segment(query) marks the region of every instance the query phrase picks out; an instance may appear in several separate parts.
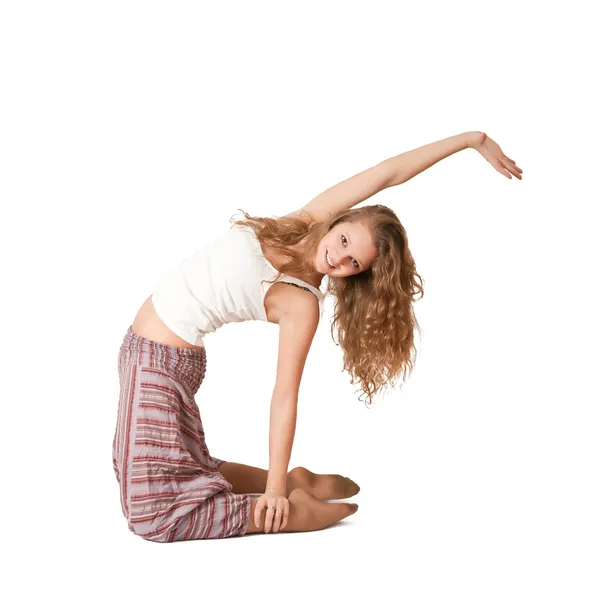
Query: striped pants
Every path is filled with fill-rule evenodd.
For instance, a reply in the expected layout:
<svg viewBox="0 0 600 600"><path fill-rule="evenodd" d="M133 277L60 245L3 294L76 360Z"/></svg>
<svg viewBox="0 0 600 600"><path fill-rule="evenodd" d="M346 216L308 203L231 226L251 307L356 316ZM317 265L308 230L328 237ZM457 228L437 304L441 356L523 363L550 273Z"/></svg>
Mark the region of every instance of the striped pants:
<svg viewBox="0 0 600 600"><path fill-rule="evenodd" d="M120 394L116 427L113 443L113 466L120 489L121 508L131 531L145 539L157 542L167 542L246 535L252 505L250 495L231 493L232 486L221 474L218 467L223 461L211 456L208 450L198 407L194 397L204 377L206 368L206 348L180 348L159 343L137 335L129 328L121 345L118 360Z"/></svg>

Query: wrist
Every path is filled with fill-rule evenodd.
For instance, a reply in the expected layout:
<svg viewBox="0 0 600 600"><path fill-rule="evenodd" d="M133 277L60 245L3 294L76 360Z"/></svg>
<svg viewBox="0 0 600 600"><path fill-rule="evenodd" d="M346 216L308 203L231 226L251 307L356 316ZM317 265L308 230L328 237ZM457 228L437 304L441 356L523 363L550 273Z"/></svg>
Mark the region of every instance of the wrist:
<svg viewBox="0 0 600 600"><path fill-rule="evenodd" d="M281 495L285 495L286 490L287 486L287 473L286 477L282 479L281 477L275 477L268 479L265 485L265 493L269 492L274 493Z"/></svg>
<svg viewBox="0 0 600 600"><path fill-rule="evenodd" d="M466 144L466 148L477 149L481 144L485 140L486 134L480 131L470 131L465 134Z"/></svg>

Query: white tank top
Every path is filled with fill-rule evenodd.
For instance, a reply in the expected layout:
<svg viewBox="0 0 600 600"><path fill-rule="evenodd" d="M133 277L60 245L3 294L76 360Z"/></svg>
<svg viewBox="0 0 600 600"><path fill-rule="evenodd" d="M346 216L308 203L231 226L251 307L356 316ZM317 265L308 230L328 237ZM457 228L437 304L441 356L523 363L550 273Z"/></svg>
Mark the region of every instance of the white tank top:
<svg viewBox="0 0 600 600"><path fill-rule="evenodd" d="M278 272L266 259L252 229L247 226L242 227L235 225L210 244L200 249L186 259L158 283L152 295L152 303L159 318L177 335L189 343L198 346L204 346L203 336L214 331L226 323L259 320L267 321L264 298L273 281L260 281L274 279ZM310 290L318 297L320 316L323 312L324 294L317 288L293 276L286 275L278 279Z"/></svg>

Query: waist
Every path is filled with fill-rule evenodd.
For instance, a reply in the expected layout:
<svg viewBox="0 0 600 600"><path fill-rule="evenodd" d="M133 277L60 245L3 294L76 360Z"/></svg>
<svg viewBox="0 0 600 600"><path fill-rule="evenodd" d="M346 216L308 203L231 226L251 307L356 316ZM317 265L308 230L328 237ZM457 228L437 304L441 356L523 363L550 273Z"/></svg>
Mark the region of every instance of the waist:
<svg viewBox="0 0 600 600"><path fill-rule="evenodd" d="M197 349L204 348L204 343L202 337L198 335L197 329L191 329L188 331L182 331L180 326L175 323L167 323L158 315L151 296L144 302L131 327L132 331L136 334L149 340L166 345L181 348Z"/></svg>

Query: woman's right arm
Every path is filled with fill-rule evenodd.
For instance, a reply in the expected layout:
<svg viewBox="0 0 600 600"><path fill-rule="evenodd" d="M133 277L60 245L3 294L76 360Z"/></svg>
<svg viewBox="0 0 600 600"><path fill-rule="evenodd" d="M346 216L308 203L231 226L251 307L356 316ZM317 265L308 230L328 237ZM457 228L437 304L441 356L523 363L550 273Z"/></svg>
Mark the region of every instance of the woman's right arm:
<svg viewBox="0 0 600 600"><path fill-rule="evenodd" d="M266 489L275 490L285 496L287 474L295 431L299 388L307 356L319 322L319 300L314 294L299 293L288 286L281 286L278 295L284 308L279 317L279 346L276 381L271 401L269 443L269 466Z"/></svg>
<svg viewBox="0 0 600 600"><path fill-rule="evenodd" d="M264 526L265 534L272 528L275 533L286 526L289 513L289 502L286 496L287 486L287 474L295 431L299 387L307 355L317 328L320 314L319 299L312 293L300 294L290 286L276 284L278 304L284 307L279 314L280 335L276 382L271 402L269 441L269 465L265 493L257 501L253 516L256 527L260 527L262 509L267 509Z"/></svg>

